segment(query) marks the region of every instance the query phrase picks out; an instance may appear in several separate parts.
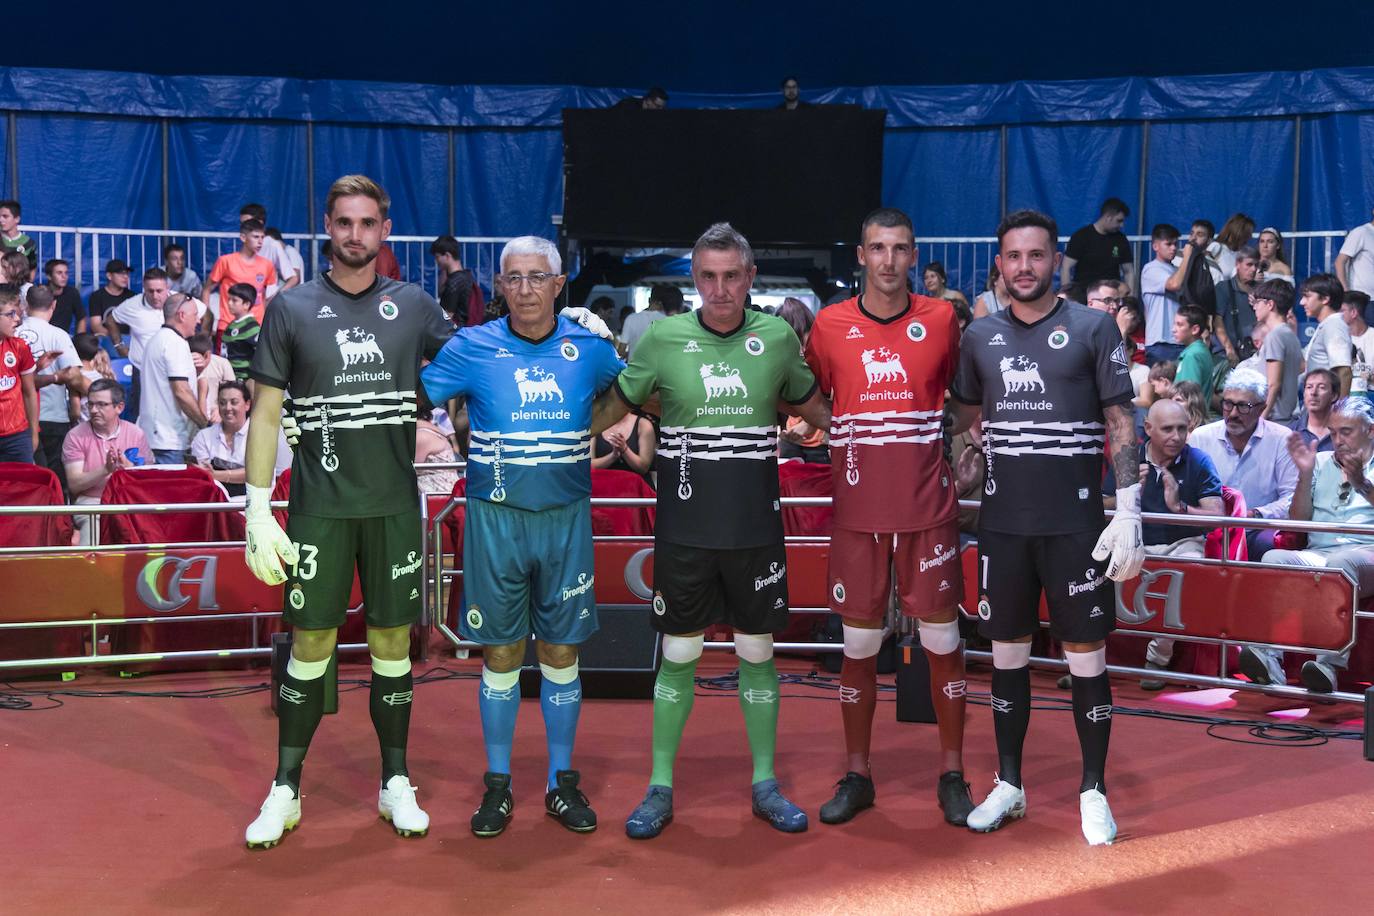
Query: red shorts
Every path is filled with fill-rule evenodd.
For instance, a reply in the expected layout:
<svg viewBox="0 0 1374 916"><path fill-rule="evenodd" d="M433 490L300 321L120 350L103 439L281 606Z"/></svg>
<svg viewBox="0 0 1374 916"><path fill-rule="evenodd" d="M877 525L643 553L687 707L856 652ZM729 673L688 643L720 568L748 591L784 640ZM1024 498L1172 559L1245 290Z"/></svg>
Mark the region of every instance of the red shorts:
<svg viewBox="0 0 1374 916"><path fill-rule="evenodd" d="M964 586L959 554L960 543L957 519L923 531L898 533L868 533L837 529L832 532L829 557L830 611L845 617L863 620L881 620L886 616L891 588L891 571L895 566L900 610L905 616L921 618L956 605L964 599Z"/></svg>

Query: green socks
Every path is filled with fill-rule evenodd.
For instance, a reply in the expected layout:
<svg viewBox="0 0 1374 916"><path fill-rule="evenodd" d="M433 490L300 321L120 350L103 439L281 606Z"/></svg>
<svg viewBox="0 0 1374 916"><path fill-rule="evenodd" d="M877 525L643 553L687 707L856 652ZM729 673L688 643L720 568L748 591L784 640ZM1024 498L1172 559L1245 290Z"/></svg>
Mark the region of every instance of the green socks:
<svg viewBox="0 0 1374 916"><path fill-rule="evenodd" d="M773 778L778 716L779 680L774 661L771 657L764 662L756 663L739 659L739 697L754 765L753 783Z"/></svg>
<svg viewBox="0 0 1374 916"><path fill-rule="evenodd" d="M674 662L664 658L655 684L652 747L653 768L649 784L672 788L673 782L673 767L687 721L693 705L695 693L694 677L698 659L687 662Z"/></svg>

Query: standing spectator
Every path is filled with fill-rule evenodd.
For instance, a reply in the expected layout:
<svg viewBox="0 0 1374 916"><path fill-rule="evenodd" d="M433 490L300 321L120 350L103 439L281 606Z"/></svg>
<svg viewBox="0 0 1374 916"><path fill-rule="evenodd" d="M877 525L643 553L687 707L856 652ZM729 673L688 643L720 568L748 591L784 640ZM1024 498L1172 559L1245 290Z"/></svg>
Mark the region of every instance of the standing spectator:
<svg viewBox="0 0 1374 916"><path fill-rule="evenodd" d="M1342 397L1349 393L1352 375L1352 346L1350 330L1341 315L1341 305L1345 291L1338 279L1330 274L1318 274L1310 277L1302 283L1300 303L1308 316L1317 320L1319 324L1305 351L1306 368L1308 372L1318 368L1331 369L1341 381L1337 397Z"/></svg>
<svg viewBox="0 0 1374 916"><path fill-rule="evenodd" d="M1287 322L1294 296L1292 285L1278 279L1269 279L1259 284L1250 300L1257 322L1269 329L1259 353L1265 364L1268 391L1263 417L1284 424L1290 423L1297 408L1299 387L1298 381L1302 366L1302 349L1293 330Z"/></svg>
<svg viewBox="0 0 1374 916"><path fill-rule="evenodd" d="M278 292L299 284L303 279L303 274L294 275L292 261L285 251L285 247L281 242L279 232L275 238L267 232L267 210L263 205L256 203L247 203L241 207L239 216L241 232L245 223L255 221L261 224L265 235L257 253L272 263L277 280ZM267 298L271 298L273 291L266 291ZM241 282L238 278L233 282Z"/></svg>
<svg viewBox="0 0 1374 916"><path fill-rule="evenodd" d="M52 374L38 372L34 378L39 397L40 447L34 462L53 470L66 491L65 475L61 459L62 443L72 426L66 384L70 379L80 377L79 363L72 340L67 333L51 324L54 303L50 290L43 286L33 286L29 289L27 315L17 334L28 343L35 360L40 360L48 353L55 353Z"/></svg>
<svg viewBox="0 0 1374 916"><path fill-rule="evenodd" d="M1173 330L1175 341L1183 347L1178 359L1178 364L1174 379L1176 386L1179 382L1192 381L1205 392L1210 384L1213 370L1212 355L1205 339L1205 330L1209 323L1206 315L1198 308L1190 305L1181 307L1175 316Z"/></svg>
<svg viewBox="0 0 1374 916"><path fill-rule="evenodd" d="M1155 258L1142 269L1140 282L1141 296L1144 305L1146 326L1145 337L1146 364L1177 359L1183 348L1174 342L1172 332L1179 303L1178 294L1186 274L1186 267L1174 268L1173 261L1178 247L1179 231L1172 225L1164 223L1153 226L1151 246Z"/></svg>
<svg viewBox="0 0 1374 916"><path fill-rule="evenodd" d="M973 318L976 319L1000 312L1009 307L1011 300L1004 280L995 262L990 266L986 290L977 297L973 306Z"/></svg>
<svg viewBox="0 0 1374 916"><path fill-rule="evenodd" d="M21 206L17 200L0 200L0 247L7 251L16 251L24 255L29 265L28 271L31 275L37 268L37 253L35 241L19 229Z"/></svg>
<svg viewBox="0 0 1374 916"><path fill-rule="evenodd" d="M440 287L439 304L458 328L481 322L472 313L472 296L476 281L471 271L463 267L460 256L461 250L457 239L448 235L438 236L431 244L430 251L440 272Z"/></svg>
<svg viewBox="0 0 1374 916"><path fill-rule="evenodd" d="M660 87L650 87L643 97L628 97L620 100L611 107L617 109L654 110L662 110L666 108L668 101L668 93Z"/></svg>
<svg viewBox="0 0 1374 916"><path fill-rule="evenodd" d="M170 243L163 248L164 268L168 278L169 291L173 293L184 293L193 298L201 299L202 283L197 273L187 266L186 248L178 243Z"/></svg>
<svg viewBox="0 0 1374 916"><path fill-rule="evenodd" d="M947 272L942 262L932 261L925 265L922 275L923 283L926 290L926 294L934 298L947 300L955 303L959 303L972 314L966 298L960 291L948 288L947 283Z"/></svg>
<svg viewBox="0 0 1374 916"><path fill-rule="evenodd" d="M284 276L289 280L294 277L294 281L289 284L283 282L279 287L278 291L285 289L303 282L305 271L303 258L296 246L287 243L284 239L280 229L272 226L266 226L264 243L270 240L276 242L282 254L282 267L273 262L277 268L279 280Z"/></svg>
<svg viewBox="0 0 1374 916"><path fill-rule="evenodd" d="M1228 360L1236 362L1251 355L1254 351L1251 341L1251 333L1257 320L1250 304L1250 295L1254 292L1260 257L1257 249L1247 245L1235 252L1233 274L1216 287L1216 313L1211 321L1214 334L1223 345Z"/></svg>
<svg viewBox="0 0 1374 916"><path fill-rule="evenodd" d="M1367 295L1357 290L1347 290L1342 298L1341 305L1341 315L1350 331L1352 346L1352 372L1351 393L1363 395L1367 393L1371 374L1371 366L1374 366L1374 329L1370 328L1365 317L1369 299Z"/></svg>
<svg viewBox="0 0 1374 916"><path fill-rule="evenodd" d="M40 445L39 407L35 376L38 366L27 343L17 335L24 313L19 304L18 288L10 284L0 284L0 462L32 463Z"/></svg>
<svg viewBox="0 0 1374 916"><path fill-rule="evenodd" d="M197 401L203 412L212 424L220 421L218 410L218 392L221 385L236 379L236 374L232 366L226 358L212 352L213 348L213 341L209 334L197 333L188 342L197 375L196 381Z"/></svg>
<svg viewBox="0 0 1374 916"><path fill-rule="evenodd" d="M398 260L388 243L384 242L380 245L376 259L377 272L381 275L398 281L402 279Z"/></svg>
<svg viewBox="0 0 1374 916"><path fill-rule="evenodd" d="M627 359L631 357L638 343L651 324L666 317L670 307L680 306L683 298L680 288L666 284L656 284L651 289L648 304L644 310L627 316L622 327L621 338L626 347Z"/></svg>
<svg viewBox="0 0 1374 916"><path fill-rule="evenodd" d="M1374 220L1356 227L1349 232L1341 247L1335 262L1335 274L1344 288L1357 290L1374 298ZM4 209L0 209L1 217ZM4 222L0 222L1 229Z"/></svg>
<svg viewBox="0 0 1374 916"><path fill-rule="evenodd" d="M1281 279L1293 286L1294 280L1292 268L1287 264L1281 232L1272 227L1267 227L1259 234L1258 247L1261 258L1258 278L1261 282L1268 279Z"/></svg>
<svg viewBox="0 0 1374 916"><path fill-rule="evenodd" d="M1223 247L1215 238L1216 234L1215 226L1210 220L1199 218L1193 222L1190 230L1189 247L1201 252L1214 285L1221 282L1225 277L1220 261ZM1186 261L1181 261L1180 266L1186 265Z"/></svg>
<svg viewBox="0 0 1374 916"><path fill-rule="evenodd" d="M220 482L231 497L242 500L245 496L245 459L251 401L247 384L231 379L220 386L216 395L216 413L219 419L197 433L191 443L191 452L196 464L210 472L215 479ZM292 464L291 450L280 430L273 479Z"/></svg>
<svg viewBox="0 0 1374 916"><path fill-rule="evenodd" d="M255 297L251 305L253 315L260 325L264 313L267 289L277 284L276 269L270 260L260 254L265 236L263 223L255 219L245 219L240 226L241 249L237 252L220 256L215 263L205 288L207 302L218 287L220 299L216 332L222 335L232 319L227 302L230 287L245 283L254 290Z"/></svg>
<svg viewBox="0 0 1374 916"><path fill-rule="evenodd" d="M782 101L777 105L778 110L796 110L812 107L811 103L801 100L798 79L794 76L785 76L781 83L781 89Z"/></svg>
<svg viewBox="0 0 1374 916"><path fill-rule="evenodd" d="M98 379L91 384L87 394L90 418L72 428L61 446L61 458L74 502L78 505L99 504L105 486L114 471L150 462L151 456L145 434L138 426L120 418L125 398L124 390L117 382L107 379ZM88 516L77 515L72 518L80 534L80 544L87 545L92 541ZM130 460L131 450L137 460Z"/></svg>
<svg viewBox="0 0 1374 916"><path fill-rule="evenodd" d="M109 336L109 331L102 325L105 314L135 294L130 288L130 267L124 260L115 258L107 262L105 266L106 284L92 292L88 298L87 309L90 330L94 333Z"/></svg>
<svg viewBox="0 0 1374 916"><path fill-rule="evenodd" d="M197 403L193 383L197 375L186 338L195 332L197 318L196 301L180 293L166 298L163 308L164 323L148 341L143 356L139 425L143 428L157 464L184 464L191 437L186 420L203 429L209 422Z"/></svg>
<svg viewBox="0 0 1374 916"><path fill-rule="evenodd" d="M248 372L256 347L261 327L251 310L253 288L247 284L236 284L228 289L225 299L232 321L225 327L222 338L224 354L233 370L235 378L241 381L247 381Z"/></svg>
<svg viewBox="0 0 1374 916"><path fill-rule="evenodd" d="M1132 250L1128 239L1121 229L1131 210L1126 203L1115 197L1103 201L1097 220L1075 231L1070 238L1061 264L1060 279L1061 287L1072 280L1080 284L1090 284L1101 280L1124 281L1133 293L1135 280Z"/></svg>
<svg viewBox="0 0 1374 916"><path fill-rule="evenodd" d="M1309 372L1303 382L1303 408L1298 412L1290 425L1290 429L1298 433L1306 444L1313 447L1319 452L1333 451L1334 446L1329 427L1329 421L1333 405L1338 398L1336 393L1339 382L1335 373L1327 369L1314 369Z"/></svg>
<svg viewBox="0 0 1374 916"><path fill-rule="evenodd" d="M54 302L52 323L55 327L72 334L74 325L76 334L87 330L86 314L79 292L69 284L69 263L62 259L50 259L44 263L44 270Z"/></svg>
<svg viewBox="0 0 1374 916"><path fill-rule="evenodd" d="M146 344L164 323L163 307L169 295L167 275L161 268L153 267L144 272L142 296L126 300L107 313L104 328L118 356L128 358L133 368L130 398L132 402L129 419L136 421L141 407L141 371ZM127 330L130 342L125 343L122 335Z"/></svg>
<svg viewBox="0 0 1374 916"><path fill-rule="evenodd" d="M1249 244L1255 228L1254 220L1239 211L1228 219L1217 236L1214 248L1214 257L1222 273L1222 278L1216 282L1221 283L1235 275L1237 254L1241 249Z"/></svg>

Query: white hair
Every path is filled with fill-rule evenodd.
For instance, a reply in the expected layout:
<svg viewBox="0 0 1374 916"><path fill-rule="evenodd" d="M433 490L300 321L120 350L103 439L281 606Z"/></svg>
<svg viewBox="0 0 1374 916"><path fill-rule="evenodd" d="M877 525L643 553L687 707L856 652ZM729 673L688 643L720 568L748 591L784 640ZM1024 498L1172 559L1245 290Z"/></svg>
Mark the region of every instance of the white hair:
<svg viewBox="0 0 1374 916"><path fill-rule="evenodd" d="M1338 415L1360 420L1366 429L1374 427L1374 403L1365 397L1359 396L1342 397L1334 404L1331 410L1332 417Z"/></svg>
<svg viewBox="0 0 1374 916"><path fill-rule="evenodd" d="M557 247L550 241L544 238L536 236L522 236L514 238L507 242L502 251L500 258L501 272L505 271L508 258L517 255L525 255L542 256L547 260L550 272L557 275L562 273L562 262Z"/></svg>
<svg viewBox="0 0 1374 916"><path fill-rule="evenodd" d="M1236 368L1225 377L1222 390L1238 390L1246 392L1253 396L1257 401L1262 402L1266 400L1268 392L1268 382L1266 377L1254 369L1246 368Z"/></svg>

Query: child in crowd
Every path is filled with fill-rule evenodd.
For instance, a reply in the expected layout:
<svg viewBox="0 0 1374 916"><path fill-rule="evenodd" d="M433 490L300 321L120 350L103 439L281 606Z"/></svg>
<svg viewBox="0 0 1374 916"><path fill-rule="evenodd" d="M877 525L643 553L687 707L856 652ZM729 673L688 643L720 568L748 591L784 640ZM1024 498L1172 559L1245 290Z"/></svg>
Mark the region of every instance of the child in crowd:
<svg viewBox="0 0 1374 916"><path fill-rule="evenodd" d="M252 360L261 326L252 311L256 293L254 287L245 283L236 283L229 287L225 300L231 320L224 328L222 338L224 355L233 369L235 377L242 381L248 381L248 370Z"/></svg>
<svg viewBox="0 0 1374 916"><path fill-rule="evenodd" d="M196 383L197 399L202 411L212 424L220 421L218 406L218 393L221 383L236 379L235 370L227 359L212 352L213 342L209 334L199 333L188 339L192 360L198 374Z"/></svg>
<svg viewBox="0 0 1374 916"><path fill-rule="evenodd" d="M259 254L265 235L265 226L259 220L247 219L240 224L241 247L239 252L223 255L217 259L205 285L205 299L208 304L211 296L217 288L221 297L217 329L222 335L233 318L227 301L235 288L246 285L254 292L249 304L257 324L262 320L267 299L278 284L275 268L271 261Z"/></svg>
<svg viewBox="0 0 1374 916"><path fill-rule="evenodd" d="M101 346L97 336L89 333L79 333L73 337L73 346L80 363L80 376L74 378L68 383L69 397L76 409L81 423L89 420L89 410L86 395L91 383L101 378L117 381L107 353Z"/></svg>

